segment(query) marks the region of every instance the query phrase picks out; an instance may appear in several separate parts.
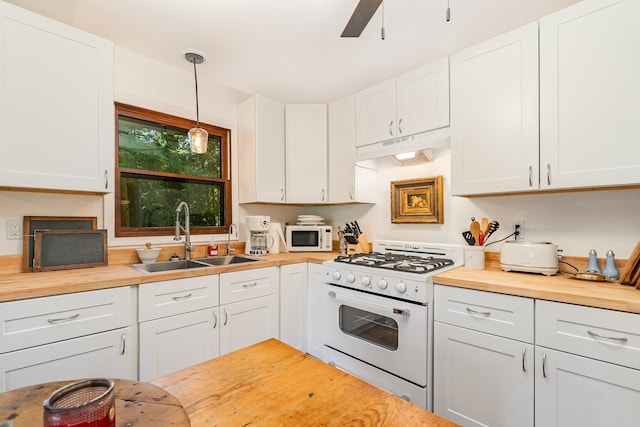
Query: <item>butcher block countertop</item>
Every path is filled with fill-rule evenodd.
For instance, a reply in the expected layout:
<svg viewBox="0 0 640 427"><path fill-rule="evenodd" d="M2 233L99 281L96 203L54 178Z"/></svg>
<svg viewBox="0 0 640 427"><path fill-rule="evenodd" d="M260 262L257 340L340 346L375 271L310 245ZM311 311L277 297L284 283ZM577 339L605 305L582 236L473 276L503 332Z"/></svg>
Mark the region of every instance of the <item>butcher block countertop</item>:
<svg viewBox="0 0 640 427"><path fill-rule="evenodd" d="M391 426L457 426L455 424L340 370L317 360L275 339L271 339L157 379L150 383L161 387L178 399L189 416L192 427L231 426Z"/></svg>
<svg viewBox="0 0 640 427"><path fill-rule="evenodd" d="M486 270L474 270L462 267L435 275L434 283L479 290L580 305L610 309L640 314L640 291L633 286L622 285L618 283L599 282L580 280L575 279L567 275L559 274L552 276L545 276L541 274L512 272L506 272L500 269L499 263L489 263Z"/></svg>

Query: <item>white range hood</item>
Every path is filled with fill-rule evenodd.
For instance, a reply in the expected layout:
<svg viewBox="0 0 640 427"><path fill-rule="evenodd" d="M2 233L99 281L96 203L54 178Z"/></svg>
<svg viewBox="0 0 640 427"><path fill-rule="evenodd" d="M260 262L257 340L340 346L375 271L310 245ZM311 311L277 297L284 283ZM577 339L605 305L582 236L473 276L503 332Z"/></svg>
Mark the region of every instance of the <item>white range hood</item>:
<svg viewBox="0 0 640 427"><path fill-rule="evenodd" d="M450 147L450 128L446 127L440 129L413 135L401 138L397 138L381 142L358 147L356 149L356 162L364 162L393 157L393 156L410 152L423 152L427 154L422 156L426 162L430 159L428 153L430 149L445 149Z"/></svg>

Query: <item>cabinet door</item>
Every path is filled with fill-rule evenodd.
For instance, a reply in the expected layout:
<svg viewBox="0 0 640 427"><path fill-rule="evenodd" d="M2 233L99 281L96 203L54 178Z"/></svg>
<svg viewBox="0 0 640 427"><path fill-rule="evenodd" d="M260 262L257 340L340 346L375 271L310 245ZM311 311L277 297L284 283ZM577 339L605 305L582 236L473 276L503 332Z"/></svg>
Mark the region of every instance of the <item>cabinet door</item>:
<svg viewBox="0 0 640 427"><path fill-rule="evenodd" d="M635 0L598 0L582 2L540 19L540 150L541 188L563 188L636 184L640 183L640 87L637 80L640 73L640 27L637 22L640 15L640 3Z"/></svg>
<svg viewBox="0 0 640 427"><path fill-rule="evenodd" d="M328 140L329 168L329 202L334 203L364 202L375 203L375 181L376 174L375 170L355 165L356 148L355 141L355 94L328 105L328 118L329 136Z"/></svg>
<svg viewBox="0 0 640 427"><path fill-rule="evenodd" d="M357 147L391 139L396 137L396 79L393 78L356 93L356 145Z"/></svg>
<svg viewBox="0 0 640 427"><path fill-rule="evenodd" d="M405 136L449 126L449 65L448 56L439 60L423 66L397 77L396 81L397 101L397 136Z"/></svg>
<svg viewBox="0 0 640 427"><path fill-rule="evenodd" d="M465 195L514 191L525 191L538 190L539 139L538 118L538 25L534 23L459 52L451 56L451 153L452 195Z"/></svg>
<svg viewBox="0 0 640 427"><path fill-rule="evenodd" d="M326 203L328 199L327 189L328 167L327 132L327 106L323 104L288 104L285 109L286 113L285 121L286 159L286 203Z"/></svg>
<svg viewBox="0 0 640 427"><path fill-rule="evenodd" d="M239 105L237 110L238 118L238 133L239 199L240 203L262 202L285 203L285 109L284 104L257 95L250 98Z"/></svg>
<svg viewBox="0 0 640 427"><path fill-rule="evenodd" d="M293 264L280 266L280 340L301 351L307 352L307 263Z"/></svg>
<svg viewBox="0 0 640 427"><path fill-rule="evenodd" d="M100 333L16 351L0 355L0 371L2 375L0 391L7 391L26 386L51 381L74 380L83 378L100 377L136 379L137 349L130 327L116 330Z"/></svg>
<svg viewBox="0 0 640 427"><path fill-rule="evenodd" d="M534 404L534 346L529 344L441 323L435 321L434 328L434 412L439 415L464 426L523 426L533 426Z"/></svg>
<svg viewBox="0 0 640 427"><path fill-rule="evenodd" d="M640 419L640 371L584 357L536 346L535 417L537 426L551 427L558 426L600 427L613 423L617 427L637 427Z"/></svg>
<svg viewBox="0 0 640 427"><path fill-rule="evenodd" d="M219 315L218 308L212 308L140 323L139 377L141 381L148 381L152 379L205 361L219 356Z"/></svg>
<svg viewBox="0 0 640 427"><path fill-rule="evenodd" d="M220 307L220 355L225 354L271 338L279 338L279 326L278 317L279 313L278 300L276 294L248 300L226 305Z"/></svg>
<svg viewBox="0 0 640 427"><path fill-rule="evenodd" d="M324 360L324 348L322 332L325 329L323 315L325 311L322 302L326 299L325 278L324 268L319 264L309 263L307 276L308 284L307 315L308 328L307 337L307 352L311 355L321 360Z"/></svg>
<svg viewBox="0 0 640 427"><path fill-rule="evenodd" d="M113 187L114 149L113 62L113 44L109 41L3 2L0 6L1 31L0 42L0 111L0 186L97 192L111 192Z"/></svg>

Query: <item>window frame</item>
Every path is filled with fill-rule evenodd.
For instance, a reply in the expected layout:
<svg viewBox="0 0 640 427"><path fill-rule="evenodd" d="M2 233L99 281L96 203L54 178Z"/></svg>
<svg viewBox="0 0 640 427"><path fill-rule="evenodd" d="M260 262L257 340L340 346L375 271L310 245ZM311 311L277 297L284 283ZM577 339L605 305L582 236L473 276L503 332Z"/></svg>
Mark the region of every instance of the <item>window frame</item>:
<svg viewBox="0 0 640 427"><path fill-rule="evenodd" d="M222 234L227 234L229 226L232 222L232 198L231 190L232 186L231 173L231 131L228 129L200 122L200 126L211 135L219 136L221 140L221 169L220 178L199 177L195 176L161 172L150 174L134 169L120 168L119 161L119 117L123 116L147 121L162 125L188 130L195 126L195 121L168 114L126 104L115 102L115 141L114 168L115 172L114 207L114 233L116 238L155 236L165 236L174 234L174 227L140 227L123 229L121 211L121 177L123 173L130 173L165 178L180 178L186 181L213 182L222 184L224 193L223 222L222 226L190 226L191 235Z"/></svg>

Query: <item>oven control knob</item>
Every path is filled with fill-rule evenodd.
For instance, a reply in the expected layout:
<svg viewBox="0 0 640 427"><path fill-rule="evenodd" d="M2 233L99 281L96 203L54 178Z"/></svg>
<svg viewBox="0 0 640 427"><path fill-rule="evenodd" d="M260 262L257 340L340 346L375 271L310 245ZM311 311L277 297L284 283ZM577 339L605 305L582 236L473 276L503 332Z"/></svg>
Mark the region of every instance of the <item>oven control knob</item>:
<svg viewBox="0 0 640 427"><path fill-rule="evenodd" d="M397 282L395 286L396 291L397 291L400 293L405 293L407 289L406 284L403 282Z"/></svg>
<svg viewBox="0 0 640 427"><path fill-rule="evenodd" d="M381 289L386 289L388 285L388 282L384 279L380 279L378 282L378 287Z"/></svg>
<svg viewBox="0 0 640 427"><path fill-rule="evenodd" d="M350 273L348 273L346 277L346 278L349 283L353 283L355 281L355 277L354 274Z"/></svg>
<svg viewBox="0 0 640 427"><path fill-rule="evenodd" d="M361 284L366 287L369 287L371 280L369 276L364 276L362 277L361 278Z"/></svg>
<svg viewBox="0 0 640 427"><path fill-rule="evenodd" d="M340 271L337 271L333 272L333 278L336 280L340 280L341 276L341 275Z"/></svg>

